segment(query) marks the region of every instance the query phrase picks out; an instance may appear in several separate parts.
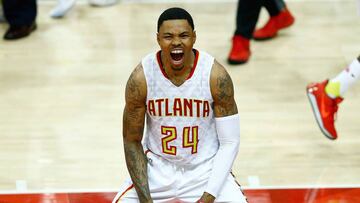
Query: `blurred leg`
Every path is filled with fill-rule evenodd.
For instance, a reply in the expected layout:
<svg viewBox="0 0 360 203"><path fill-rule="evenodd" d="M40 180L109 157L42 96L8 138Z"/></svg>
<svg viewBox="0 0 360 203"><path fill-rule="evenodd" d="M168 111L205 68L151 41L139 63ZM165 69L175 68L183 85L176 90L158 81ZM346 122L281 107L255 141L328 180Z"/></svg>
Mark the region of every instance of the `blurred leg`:
<svg viewBox="0 0 360 203"><path fill-rule="evenodd" d="M236 26L235 35L240 35L248 39L252 38L252 35L259 17L261 6L262 1L260 0L239 0L238 5L236 19Z"/></svg>
<svg viewBox="0 0 360 203"><path fill-rule="evenodd" d="M263 4L266 9L268 12L270 16L275 16L279 14L281 10L283 10L285 7L286 6L284 1L282 0L263 0Z"/></svg>
<svg viewBox="0 0 360 203"><path fill-rule="evenodd" d="M11 26L17 26L30 25L35 21L37 13L37 9L36 0L1 0L3 1L3 5L4 13L5 17Z"/></svg>

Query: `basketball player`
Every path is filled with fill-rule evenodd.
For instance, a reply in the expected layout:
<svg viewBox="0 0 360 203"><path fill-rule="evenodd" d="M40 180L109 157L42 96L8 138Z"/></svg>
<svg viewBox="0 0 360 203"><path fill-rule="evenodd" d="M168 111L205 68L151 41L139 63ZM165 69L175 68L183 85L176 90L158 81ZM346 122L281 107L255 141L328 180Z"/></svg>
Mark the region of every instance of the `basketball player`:
<svg viewBox="0 0 360 203"><path fill-rule="evenodd" d="M334 78L330 80L326 80L320 83L312 83L307 86L307 94L315 116L317 122L323 134L328 138L333 140L337 138L337 132L334 125L335 118L335 114L337 113L339 103L342 102L344 93L355 83L358 79L360 75L360 54L357 59L353 60L353 62L344 70Z"/></svg>
<svg viewBox="0 0 360 203"><path fill-rule="evenodd" d="M240 130L238 112L234 97L233 82L224 67L208 54L193 48L196 38L192 16L182 8L169 8L162 13L158 19L157 40L161 50L156 53L148 54L132 73L127 83L125 96L126 102L123 118L123 138L126 162L129 173L131 177L123 186L112 202L131 203L138 203L162 202L173 203L192 202L211 203L215 202L242 203L247 201L239 186L230 172L238 151ZM146 129L144 139L143 135L146 116Z"/></svg>

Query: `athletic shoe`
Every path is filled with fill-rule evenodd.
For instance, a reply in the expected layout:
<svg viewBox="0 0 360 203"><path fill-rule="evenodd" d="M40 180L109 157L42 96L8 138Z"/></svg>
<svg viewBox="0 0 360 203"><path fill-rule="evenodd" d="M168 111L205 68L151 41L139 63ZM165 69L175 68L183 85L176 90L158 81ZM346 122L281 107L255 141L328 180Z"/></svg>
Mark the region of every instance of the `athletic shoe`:
<svg viewBox="0 0 360 203"><path fill-rule="evenodd" d="M228 59L228 63L231 64L242 64L247 62L250 56L250 40L239 35L235 35L232 40L232 46Z"/></svg>
<svg viewBox="0 0 360 203"><path fill-rule="evenodd" d="M306 89L309 100L312 107L313 112L318 125L323 134L328 138L333 140L337 138L337 133L334 125L335 119L336 114L338 110L338 104L344 100L340 97L333 99L328 96L325 91L325 88L328 82L328 79L320 83L313 83L308 85Z"/></svg>
<svg viewBox="0 0 360 203"><path fill-rule="evenodd" d="M53 18L61 18L65 16L73 7L75 4L76 0L58 0L58 2L57 6L53 9L51 10L50 15Z"/></svg>
<svg viewBox="0 0 360 203"><path fill-rule="evenodd" d="M27 36L37 28L36 22L34 22L29 25L15 26L10 26L9 28L4 35L4 40L14 40L23 38Z"/></svg>
<svg viewBox="0 0 360 203"><path fill-rule="evenodd" d="M286 28L290 26L294 23L295 19L287 9L285 7L285 9L281 11L278 15L274 16L271 16L269 20L265 25L265 26L257 30L253 33L253 38L256 40L265 40L270 39L276 36L278 31L282 29Z"/></svg>

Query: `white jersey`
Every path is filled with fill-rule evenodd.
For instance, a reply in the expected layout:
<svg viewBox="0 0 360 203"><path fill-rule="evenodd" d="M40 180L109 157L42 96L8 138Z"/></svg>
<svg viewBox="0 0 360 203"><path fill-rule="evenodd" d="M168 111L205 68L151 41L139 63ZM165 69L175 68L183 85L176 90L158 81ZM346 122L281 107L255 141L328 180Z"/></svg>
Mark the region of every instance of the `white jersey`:
<svg viewBox="0 0 360 203"><path fill-rule="evenodd" d="M174 85L167 77L163 70L160 58L160 52L147 55L142 61L142 64L146 79L147 84L146 115L146 129L144 141L144 146L155 154L177 165L196 165L214 156L218 150L219 146L215 125L213 106L213 100L210 89L210 75L212 67L214 63L214 58L207 53L194 50L196 54L194 65L188 78L182 85L178 86Z"/></svg>

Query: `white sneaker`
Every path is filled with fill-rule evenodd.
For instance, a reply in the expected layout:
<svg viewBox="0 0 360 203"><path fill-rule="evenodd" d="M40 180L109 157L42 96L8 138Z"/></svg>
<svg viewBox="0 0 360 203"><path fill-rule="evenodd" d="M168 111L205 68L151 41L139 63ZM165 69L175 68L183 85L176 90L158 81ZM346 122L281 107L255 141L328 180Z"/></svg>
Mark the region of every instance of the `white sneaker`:
<svg viewBox="0 0 360 203"><path fill-rule="evenodd" d="M109 6L117 3L119 1L117 0L88 0L89 4L93 6Z"/></svg>
<svg viewBox="0 0 360 203"><path fill-rule="evenodd" d="M58 3L56 7L50 12L50 16L53 18L60 18L66 15L67 12L71 10L71 9L75 4L76 0L58 0Z"/></svg>

